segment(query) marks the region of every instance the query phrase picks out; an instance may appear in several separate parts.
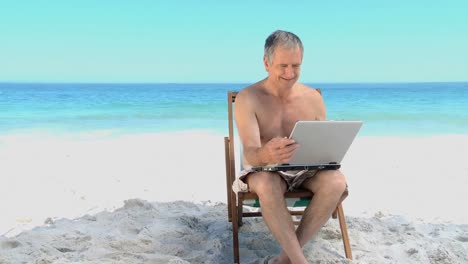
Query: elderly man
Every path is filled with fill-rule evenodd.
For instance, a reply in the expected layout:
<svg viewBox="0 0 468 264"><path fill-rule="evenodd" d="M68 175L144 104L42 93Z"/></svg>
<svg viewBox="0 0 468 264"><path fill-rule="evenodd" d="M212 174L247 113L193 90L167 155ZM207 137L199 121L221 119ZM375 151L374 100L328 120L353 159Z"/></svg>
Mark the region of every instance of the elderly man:
<svg viewBox="0 0 468 264"><path fill-rule="evenodd" d="M311 171L297 176L293 173L255 172L248 169L254 166L259 166L271 164L286 163L300 146L288 138L297 120L326 120L326 111L322 97L316 90L298 82L303 56L303 46L300 38L293 33L279 30L274 32L267 38L265 43L264 64L268 77L241 90L236 98L235 117L239 135L243 146L243 161L245 169L238 180L246 184L250 190L258 195L264 219L269 229L282 247L282 251L279 255L269 259L268 263L308 263L301 248L313 238L330 217L346 189L346 180L342 173L338 170ZM296 230L290 215L286 208L283 193L293 188L303 188L314 192L314 198L306 209L299 225Z"/></svg>

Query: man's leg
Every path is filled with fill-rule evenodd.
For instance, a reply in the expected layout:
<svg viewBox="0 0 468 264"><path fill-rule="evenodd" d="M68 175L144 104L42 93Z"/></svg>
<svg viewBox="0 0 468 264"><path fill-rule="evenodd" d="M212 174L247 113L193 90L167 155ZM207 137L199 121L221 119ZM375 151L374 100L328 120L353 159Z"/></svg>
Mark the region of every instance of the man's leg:
<svg viewBox="0 0 468 264"><path fill-rule="evenodd" d="M346 181L344 175L338 170L324 170L318 172L316 175L306 180L301 187L314 193L314 197L306 209L302 218L300 224L296 230L297 238L301 246L302 247L316 235L321 227L327 222L341 200L346 188ZM279 256L282 262L278 263L294 263L291 259L290 262L287 261L287 253L284 249Z"/></svg>
<svg viewBox="0 0 468 264"><path fill-rule="evenodd" d="M281 246L284 252L294 264L308 263L303 253L302 248L297 238L295 231L294 224L285 204L284 193L287 188L286 184L282 178L275 173L265 172L261 172L257 173L251 174L247 177L247 182L251 191L255 193L259 196L260 203L263 217L268 227ZM280 258L272 259L271 263L279 263Z"/></svg>

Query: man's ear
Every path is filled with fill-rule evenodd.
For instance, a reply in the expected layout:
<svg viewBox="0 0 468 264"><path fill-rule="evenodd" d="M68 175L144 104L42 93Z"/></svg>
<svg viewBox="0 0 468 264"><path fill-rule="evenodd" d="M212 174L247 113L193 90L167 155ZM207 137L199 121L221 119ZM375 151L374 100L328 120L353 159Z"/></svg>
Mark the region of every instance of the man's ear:
<svg viewBox="0 0 468 264"><path fill-rule="evenodd" d="M265 55L263 58L263 60L265 68L266 71L269 72L269 67L268 60Z"/></svg>

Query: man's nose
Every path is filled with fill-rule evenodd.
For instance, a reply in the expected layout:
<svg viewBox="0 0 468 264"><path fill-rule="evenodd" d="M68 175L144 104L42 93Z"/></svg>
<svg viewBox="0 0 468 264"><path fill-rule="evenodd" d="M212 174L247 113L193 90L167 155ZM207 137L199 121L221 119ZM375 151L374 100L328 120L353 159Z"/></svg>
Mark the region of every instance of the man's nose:
<svg viewBox="0 0 468 264"><path fill-rule="evenodd" d="M285 68L285 70L284 74L286 78L293 78L295 74L292 66L289 66Z"/></svg>

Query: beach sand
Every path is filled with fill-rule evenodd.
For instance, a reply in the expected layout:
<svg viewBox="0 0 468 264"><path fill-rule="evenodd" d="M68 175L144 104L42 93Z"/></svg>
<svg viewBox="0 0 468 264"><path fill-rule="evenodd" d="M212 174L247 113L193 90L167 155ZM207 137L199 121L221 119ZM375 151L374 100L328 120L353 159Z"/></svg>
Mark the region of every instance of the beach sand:
<svg viewBox="0 0 468 264"><path fill-rule="evenodd" d="M230 222L227 222L223 135L200 131L167 134L151 134L129 135L109 138L108 134L58 136L13 134L0 136L0 263L232 263L232 242ZM468 135L443 135L422 137L358 137L343 162L342 170L348 178L350 196L343 202L355 261L351 262L345 259L337 221L331 219L312 242L306 245L305 251L310 263L468 263L468 212L463 208L468 184ZM267 255L277 254L280 248L268 231L262 219L247 219L240 232L241 258L243 264L253 262Z"/></svg>

